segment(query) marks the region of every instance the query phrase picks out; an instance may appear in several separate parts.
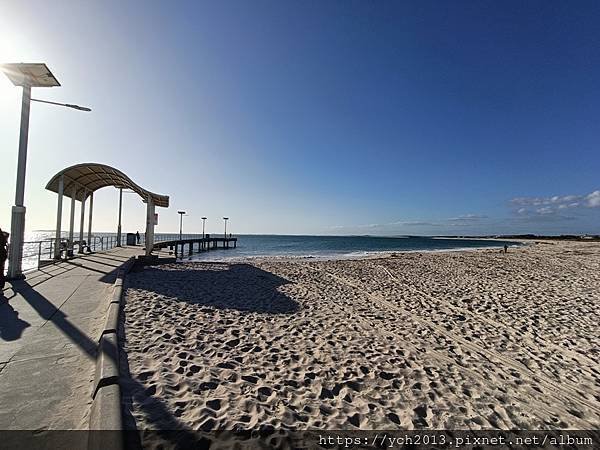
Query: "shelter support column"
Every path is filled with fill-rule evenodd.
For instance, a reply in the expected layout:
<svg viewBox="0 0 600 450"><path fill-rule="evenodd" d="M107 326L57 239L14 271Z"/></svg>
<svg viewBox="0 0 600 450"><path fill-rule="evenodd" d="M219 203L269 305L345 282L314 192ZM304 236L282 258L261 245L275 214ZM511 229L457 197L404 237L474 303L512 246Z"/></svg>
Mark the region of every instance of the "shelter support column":
<svg viewBox="0 0 600 450"><path fill-rule="evenodd" d="M62 208L64 188L64 176L61 175L59 179L58 192L57 214L56 229L55 240L54 255L54 259L60 259L61 255L61 250L60 246L61 242L61 232L62 212Z"/></svg>
<svg viewBox="0 0 600 450"><path fill-rule="evenodd" d="M68 256L72 256L73 247L74 233L74 223L75 205L76 195L77 191L75 186L73 186L71 194L71 198L70 221L69 235L68 250Z"/></svg>
<svg viewBox="0 0 600 450"><path fill-rule="evenodd" d="M86 202L87 190L84 190L82 195L81 206L80 224L79 243L78 253L83 253L84 230L85 212L85 206Z"/></svg>
<svg viewBox="0 0 600 450"><path fill-rule="evenodd" d="M145 246L146 246L145 253L147 257L152 253L154 241L155 212L155 206L152 199L150 195L147 198L147 219L146 223Z"/></svg>
<svg viewBox="0 0 600 450"><path fill-rule="evenodd" d="M121 246L121 233L122 235L121 227L122 207L122 200L123 188L119 188L119 205L117 235L117 242L116 246L119 247Z"/></svg>
<svg viewBox="0 0 600 450"><path fill-rule="evenodd" d="M91 251L92 230L92 226L93 204L94 194L93 191L90 195L89 211L88 220L87 244Z"/></svg>

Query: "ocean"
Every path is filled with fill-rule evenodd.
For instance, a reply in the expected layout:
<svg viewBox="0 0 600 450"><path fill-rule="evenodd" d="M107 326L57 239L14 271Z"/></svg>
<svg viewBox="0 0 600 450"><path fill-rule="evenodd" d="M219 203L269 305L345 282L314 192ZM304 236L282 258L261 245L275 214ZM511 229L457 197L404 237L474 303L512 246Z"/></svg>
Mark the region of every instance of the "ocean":
<svg viewBox="0 0 600 450"><path fill-rule="evenodd" d="M480 248L501 247L505 244L515 246L520 244L514 242L494 240L470 239L459 239L407 236L391 237L361 236L301 236L279 235L239 235L236 249L221 249L194 255L191 260L225 260L235 258L274 257L348 258L366 256L383 253L409 251L435 251Z"/></svg>
<svg viewBox="0 0 600 450"><path fill-rule="evenodd" d="M497 240L461 239L409 236L386 237L366 236L307 236L285 235L236 235L238 240L236 249L219 249L193 255L192 260L208 261L262 257L311 258L351 258L391 252L412 251L435 251L501 247L505 244L515 246L520 244L514 242ZM41 248L41 259L51 259L49 240L53 239L54 233L50 231L35 231L26 233L24 251L23 270L30 270L37 267L39 249ZM110 242L112 247L117 233L93 233L96 238L94 244L100 249L99 237L103 237L104 248ZM177 239L177 234L156 233L156 240ZM201 237L197 234L191 235L185 233L183 237ZM222 234L212 234L214 238ZM74 239L78 239L77 231ZM123 240L127 233L123 232ZM63 233L63 237L67 238L67 234Z"/></svg>

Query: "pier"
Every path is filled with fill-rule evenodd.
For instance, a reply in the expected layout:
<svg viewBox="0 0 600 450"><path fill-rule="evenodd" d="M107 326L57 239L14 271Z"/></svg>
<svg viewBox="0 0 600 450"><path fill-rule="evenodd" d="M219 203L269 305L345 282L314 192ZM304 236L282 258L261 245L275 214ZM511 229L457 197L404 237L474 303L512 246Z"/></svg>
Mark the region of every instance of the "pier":
<svg viewBox="0 0 600 450"><path fill-rule="evenodd" d="M174 252L176 258L187 256L191 256L196 248L196 253L212 250L220 248L224 249L235 248L237 247L237 237L211 237L208 235L200 238L190 238L170 240L155 242L153 245L153 250L159 250L168 248Z"/></svg>

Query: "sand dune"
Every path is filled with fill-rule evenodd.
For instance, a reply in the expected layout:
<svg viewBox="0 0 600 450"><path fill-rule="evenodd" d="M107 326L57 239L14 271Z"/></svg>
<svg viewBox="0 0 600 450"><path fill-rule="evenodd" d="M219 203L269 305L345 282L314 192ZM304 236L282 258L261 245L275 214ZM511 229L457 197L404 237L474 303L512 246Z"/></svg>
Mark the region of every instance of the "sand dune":
<svg viewBox="0 0 600 450"><path fill-rule="evenodd" d="M231 264L205 263L170 264L131 274L127 281L124 349L132 380L123 384L126 407L130 413L127 426L142 429L247 429L262 426L289 429L410 429L419 428L490 429L597 429L600 425L600 297L600 244L555 243L533 245L501 255L495 250L441 253L405 253L396 257L333 261L257 261Z"/></svg>

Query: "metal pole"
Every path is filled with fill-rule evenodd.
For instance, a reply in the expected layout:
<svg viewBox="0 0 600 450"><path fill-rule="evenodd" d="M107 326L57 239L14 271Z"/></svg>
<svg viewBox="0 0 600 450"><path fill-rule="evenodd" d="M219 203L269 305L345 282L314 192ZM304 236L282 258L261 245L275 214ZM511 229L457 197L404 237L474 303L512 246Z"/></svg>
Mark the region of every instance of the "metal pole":
<svg viewBox="0 0 600 450"><path fill-rule="evenodd" d="M76 190L76 186L73 186L71 194L71 204L70 217L69 240L68 245L67 256L72 256L74 235L74 218L75 208Z"/></svg>
<svg viewBox="0 0 600 450"><path fill-rule="evenodd" d="M87 240L88 246L91 252L92 230L92 224L93 204L93 200L94 198L93 191L90 195L89 211L88 222L88 233Z"/></svg>
<svg viewBox="0 0 600 450"><path fill-rule="evenodd" d="M26 168L28 138L30 110L31 86L23 86L19 147L15 199L15 204L12 208L10 244L9 255L8 278L12 279L23 278L22 269L23 244L24 240L25 218L26 209L24 206L24 195Z"/></svg>
<svg viewBox="0 0 600 450"><path fill-rule="evenodd" d="M87 191L85 188L82 195L81 205L80 218L80 223L79 244L78 253L83 253L84 230L85 212L85 207L86 201Z"/></svg>
<svg viewBox="0 0 600 450"><path fill-rule="evenodd" d="M179 240L183 239L182 238L182 220L183 214L180 213L180 225Z"/></svg>
<svg viewBox="0 0 600 450"><path fill-rule="evenodd" d="M227 236L227 219L225 219L224 222L225 226L224 233L224 238L228 237Z"/></svg>
<svg viewBox="0 0 600 450"><path fill-rule="evenodd" d="M64 177L62 174L59 179L58 194L57 216L56 231L55 240L54 255L54 259L58 260L61 256L61 251L60 247L61 237L62 211L63 198L64 188Z"/></svg>
<svg viewBox="0 0 600 450"><path fill-rule="evenodd" d="M122 206L122 198L123 188L119 188L119 208L118 219L117 240L117 246L121 246L120 241L121 243L121 226Z"/></svg>
<svg viewBox="0 0 600 450"><path fill-rule="evenodd" d="M153 249L154 239L154 231L155 217L154 219L155 206L151 197L148 195L147 202L147 217L145 239L145 255L147 256L151 255Z"/></svg>
<svg viewBox="0 0 600 450"><path fill-rule="evenodd" d="M206 218L202 218L203 222L202 236L204 240L205 237L205 222Z"/></svg>

